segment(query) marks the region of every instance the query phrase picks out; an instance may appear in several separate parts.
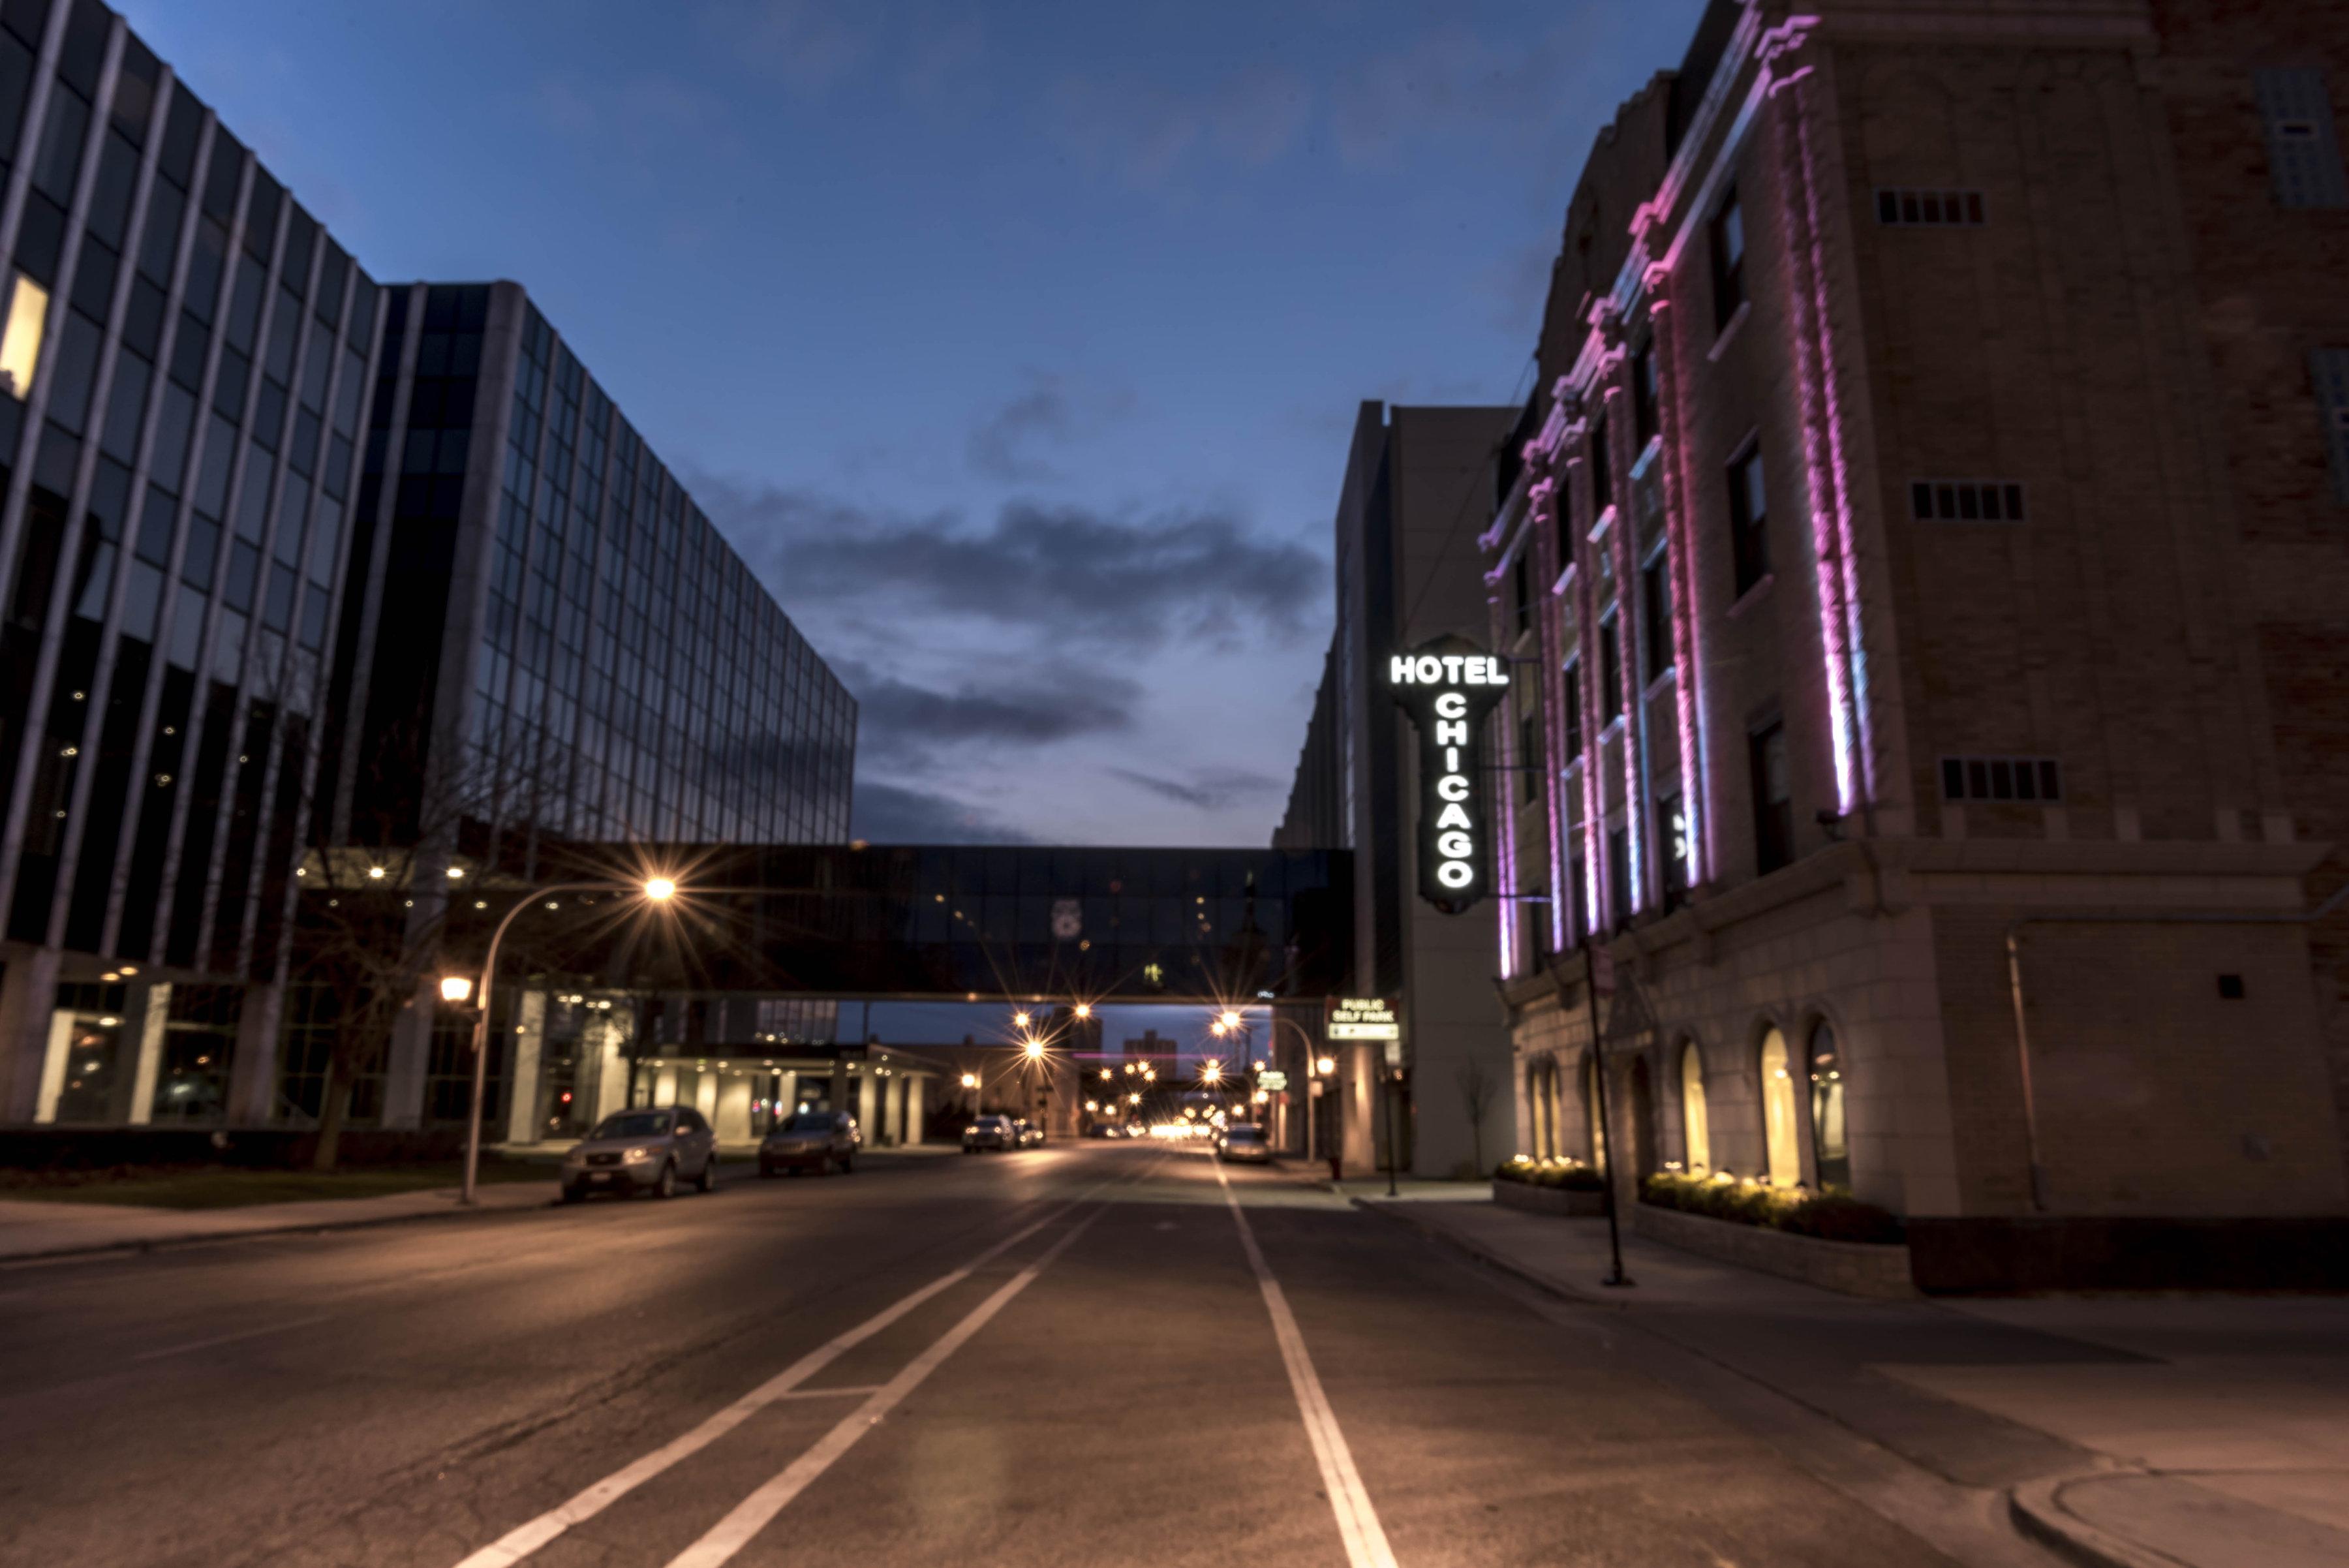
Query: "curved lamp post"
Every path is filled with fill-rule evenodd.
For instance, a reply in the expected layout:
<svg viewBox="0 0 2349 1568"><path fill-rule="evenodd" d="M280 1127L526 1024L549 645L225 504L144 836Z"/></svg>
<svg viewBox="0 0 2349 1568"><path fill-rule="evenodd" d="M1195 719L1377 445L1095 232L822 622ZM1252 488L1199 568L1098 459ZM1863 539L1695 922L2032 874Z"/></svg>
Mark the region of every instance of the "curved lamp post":
<svg viewBox="0 0 2349 1568"><path fill-rule="evenodd" d="M495 929L486 953L477 991L472 981L459 975L444 976L440 984L445 1001L460 1003L474 995L477 1007L472 1043L473 1066L465 1163L460 1202L470 1206L476 1202L477 1176L486 1074L486 1048L492 988L499 948L507 930L518 915L533 902L558 894L579 892L639 892L652 903L666 903L679 891L673 878L654 877L639 884L582 882L558 884L535 889L508 910Z"/></svg>

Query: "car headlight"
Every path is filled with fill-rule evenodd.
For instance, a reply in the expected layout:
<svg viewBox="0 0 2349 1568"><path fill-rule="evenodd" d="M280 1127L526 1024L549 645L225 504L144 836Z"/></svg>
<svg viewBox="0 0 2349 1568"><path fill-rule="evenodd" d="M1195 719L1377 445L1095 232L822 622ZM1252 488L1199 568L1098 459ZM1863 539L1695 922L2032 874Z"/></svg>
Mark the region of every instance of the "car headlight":
<svg viewBox="0 0 2349 1568"><path fill-rule="evenodd" d="M625 1151L623 1155L624 1161L630 1164L646 1163L656 1158L657 1150L646 1147L632 1147Z"/></svg>

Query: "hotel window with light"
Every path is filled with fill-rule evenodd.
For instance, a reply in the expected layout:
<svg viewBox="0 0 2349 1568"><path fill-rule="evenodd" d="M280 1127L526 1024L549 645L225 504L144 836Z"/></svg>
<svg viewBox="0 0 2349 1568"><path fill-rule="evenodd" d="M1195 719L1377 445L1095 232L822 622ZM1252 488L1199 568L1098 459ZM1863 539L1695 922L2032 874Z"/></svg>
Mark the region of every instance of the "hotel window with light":
<svg viewBox="0 0 2349 1568"><path fill-rule="evenodd" d="M0 328L0 389L21 400L29 398L40 359L49 299L47 289L21 271L16 275L10 296L5 327Z"/></svg>

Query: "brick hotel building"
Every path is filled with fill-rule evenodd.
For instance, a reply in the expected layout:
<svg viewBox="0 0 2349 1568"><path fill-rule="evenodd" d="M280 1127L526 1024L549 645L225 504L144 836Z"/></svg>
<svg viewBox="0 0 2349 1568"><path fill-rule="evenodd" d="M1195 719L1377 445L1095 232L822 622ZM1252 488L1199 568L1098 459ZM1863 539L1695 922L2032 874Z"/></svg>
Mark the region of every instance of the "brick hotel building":
<svg viewBox="0 0 2349 1568"><path fill-rule="evenodd" d="M2184 0L1786 5L1715 0L1682 62L1625 103L1593 151L1565 218L1517 475L1484 536L1494 637L1523 670L1495 756L1544 779L1516 810L1499 933L1525 1151L1596 1153L1586 944L1613 961L1599 1023L1619 1181L1670 1163L1849 1189L2005 1270L2024 1244L2104 1247L2131 1221L2343 1215L2349 1011L2349 197L2332 104L2349 85L2349 7L2332 0L2237 5Z"/></svg>
<svg viewBox="0 0 2349 1568"><path fill-rule="evenodd" d="M839 683L516 285L378 285L163 63L97 0L0 2L0 1122L266 1122L314 1111L322 1020L287 961L304 845L343 836L386 798L420 791L423 770L487 756L529 784L469 813L465 844L492 870L528 878L542 842L569 840L833 841L845 835L855 710ZM435 1054L420 1012L361 1096L367 1118L409 1126L460 1107L453 1039Z"/></svg>

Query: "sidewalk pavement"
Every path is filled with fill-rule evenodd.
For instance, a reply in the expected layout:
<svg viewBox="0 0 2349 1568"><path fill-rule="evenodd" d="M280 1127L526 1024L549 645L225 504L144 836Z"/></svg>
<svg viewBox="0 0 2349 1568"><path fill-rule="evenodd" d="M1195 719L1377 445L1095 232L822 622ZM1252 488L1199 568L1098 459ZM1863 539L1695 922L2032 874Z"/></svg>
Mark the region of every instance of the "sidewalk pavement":
<svg viewBox="0 0 2349 1568"><path fill-rule="evenodd" d="M469 1212L459 1206L460 1189L452 1186L355 1199L330 1199L190 1210L87 1202L0 1200L0 1262L19 1261L290 1231L351 1228ZM548 1207L556 1198L552 1172L547 1181L508 1181L481 1185L474 1213Z"/></svg>
<svg viewBox="0 0 2349 1568"><path fill-rule="evenodd" d="M1498 1208L1454 1185L1457 1200L1388 1203L1381 1193L1355 1199L1555 1295L1609 1310L1616 1320L1775 1391L1957 1488L2002 1493L2017 1525L2075 1559L2129 1568L2302 1568L2349 1563L2349 1299L2335 1296L2126 1295L1867 1302L1717 1262L1626 1232L1622 1250L1630 1289L1604 1289L1609 1239L1604 1220L1566 1219Z"/></svg>

